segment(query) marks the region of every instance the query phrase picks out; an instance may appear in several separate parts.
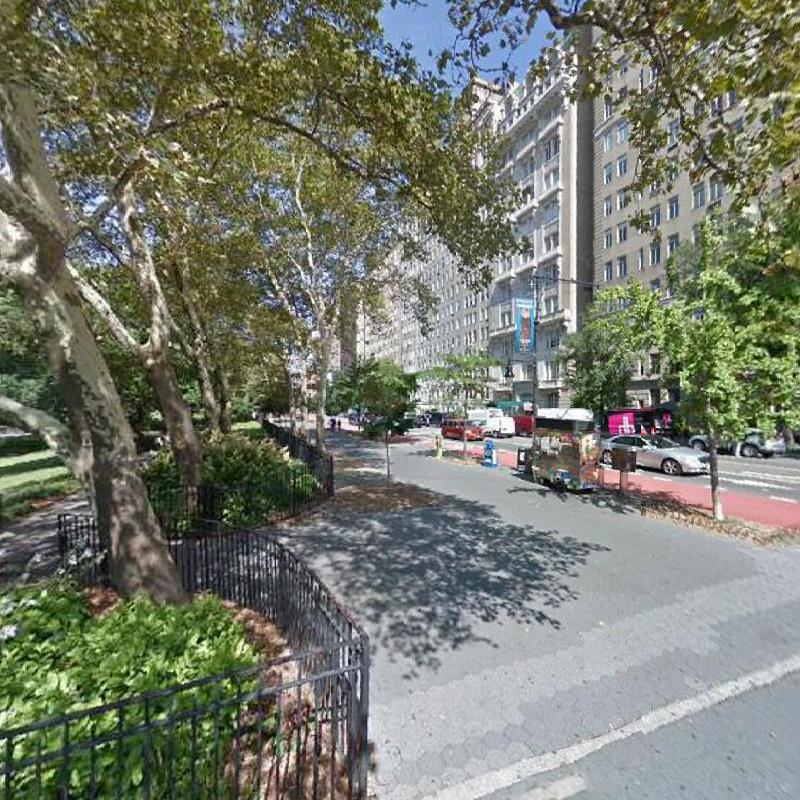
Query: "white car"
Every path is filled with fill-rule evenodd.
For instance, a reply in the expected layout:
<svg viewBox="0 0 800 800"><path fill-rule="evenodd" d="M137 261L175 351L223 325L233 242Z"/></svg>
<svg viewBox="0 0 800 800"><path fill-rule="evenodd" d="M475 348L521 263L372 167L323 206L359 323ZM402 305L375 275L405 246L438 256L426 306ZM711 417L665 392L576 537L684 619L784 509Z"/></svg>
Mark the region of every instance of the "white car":
<svg viewBox="0 0 800 800"><path fill-rule="evenodd" d="M668 475L680 475L686 473L704 473L709 471L709 456L691 448L680 445L662 436L617 435L603 440L601 444L601 459L604 464L610 465L612 461L612 450L617 449L632 450L636 452L636 466L657 469Z"/></svg>

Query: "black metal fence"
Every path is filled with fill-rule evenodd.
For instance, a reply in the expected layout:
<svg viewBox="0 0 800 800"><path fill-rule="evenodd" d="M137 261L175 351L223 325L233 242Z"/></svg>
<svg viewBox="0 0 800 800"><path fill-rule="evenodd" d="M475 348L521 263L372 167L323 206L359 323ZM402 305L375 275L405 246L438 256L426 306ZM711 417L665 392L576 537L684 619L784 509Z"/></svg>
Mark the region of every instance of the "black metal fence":
<svg viewBox="0 0 800 800"><path fill-rule="evenodd" d="M0 730L0 798L259 798L331 798L366 798L369 757L367 733L369 686L369 641L363 630L308 566L266 533L219 530L168 537L169 548L188 592L211 592L272 619L285 633L295 654L249 668L163 689L10 730ZM62 514L58 524L59 547L68 569L87 583L108 583L109 577L93 518Z"/></svg>
<svg viewBox="0 0 800 800"><path fill-rule="evenodd" d="M328 495L332 496L334 492L333 475L333 463L331 455L327 453L290 429L264 419L262 426L266 434L282 447L286 447L292 457L304 462L313 473L321 486L325 487Z"/></svg>

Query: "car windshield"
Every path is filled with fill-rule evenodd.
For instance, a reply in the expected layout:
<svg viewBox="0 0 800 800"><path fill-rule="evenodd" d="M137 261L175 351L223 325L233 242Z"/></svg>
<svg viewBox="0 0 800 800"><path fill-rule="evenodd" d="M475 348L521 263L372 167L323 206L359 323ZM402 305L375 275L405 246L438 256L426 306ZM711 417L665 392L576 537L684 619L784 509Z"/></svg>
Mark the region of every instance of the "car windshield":
<svg viewBox="0 0 800 800"><path fill-rule="evenodd" d="M648 442L652 445L659 449L662 449L678 447L676 443L671 440L664 437L658 436L653 436L648 438Z"/></svg>

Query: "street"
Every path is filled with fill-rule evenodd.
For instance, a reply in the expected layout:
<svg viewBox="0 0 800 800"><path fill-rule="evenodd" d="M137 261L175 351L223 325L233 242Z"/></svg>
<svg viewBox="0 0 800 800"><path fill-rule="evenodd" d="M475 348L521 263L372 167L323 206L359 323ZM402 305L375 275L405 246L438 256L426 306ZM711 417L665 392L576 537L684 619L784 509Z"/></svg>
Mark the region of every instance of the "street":
<svg viewBox="0 0 800 800"><path fill-rule="evenodd" d="M798 504L798 521L800 521L800 459L776 457L770 458L745 458L723 454L720 458L720 485L724 490L758 495L781 503ZM708 475L685 475L670 477L653 470L640 470L643 474L678 487L688 485L708 486ZM516 453L519 447L530 447L531 443L530 436L514 436L508 439L495 439L495 443L499 449ZM408 435L432 439L439 431L434 428L413 428Z"/></svg>
<svg viewBox="0 0 800 800"><path fill-rule="evenodd" d="M797 682L800 669L800 550L795 546L766 548L645 517L609 496L577 496L554 492L518 478L511 471L437 461L422 442L392 446L394 482L386 488L382 447L339 434L332 437L343 467L337 471L337 498L314 517L285 531L286 538L358 614L372 638L371 735L377 750L376 794L383 800L445 800L642 797L741 798L797 798L800 794Z"/></svg>

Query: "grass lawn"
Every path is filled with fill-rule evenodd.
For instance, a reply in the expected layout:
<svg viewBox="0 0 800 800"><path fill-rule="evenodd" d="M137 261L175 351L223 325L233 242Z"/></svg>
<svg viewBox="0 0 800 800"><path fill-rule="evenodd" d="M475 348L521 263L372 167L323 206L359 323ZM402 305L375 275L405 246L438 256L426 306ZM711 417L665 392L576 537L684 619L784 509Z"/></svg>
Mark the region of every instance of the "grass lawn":
<svg viewBox="0 0 800 800"><path fill-rule="evenodd" d="M37 501L45 500L51 497L63 495L75 490L79 486L68 469L53 451L46 450L0 458L0 518L19 516L35 508Z"/></svg>
<svg viewBox="0 0 800 800"><path fill-rule="evenodd" d="M261 424L256 420L246 420L248 421L237 422L232 424L232 430L235 431L261 430Z"/></svg>

